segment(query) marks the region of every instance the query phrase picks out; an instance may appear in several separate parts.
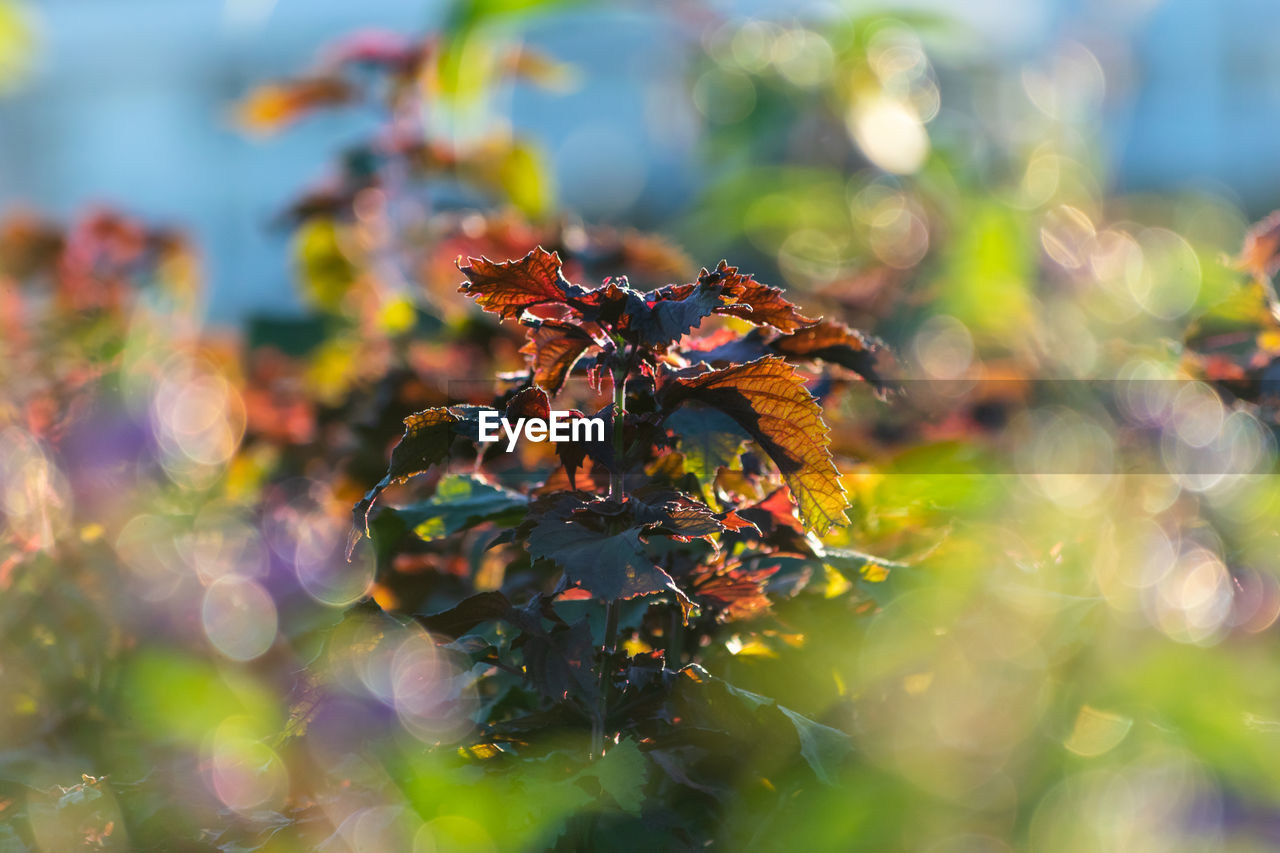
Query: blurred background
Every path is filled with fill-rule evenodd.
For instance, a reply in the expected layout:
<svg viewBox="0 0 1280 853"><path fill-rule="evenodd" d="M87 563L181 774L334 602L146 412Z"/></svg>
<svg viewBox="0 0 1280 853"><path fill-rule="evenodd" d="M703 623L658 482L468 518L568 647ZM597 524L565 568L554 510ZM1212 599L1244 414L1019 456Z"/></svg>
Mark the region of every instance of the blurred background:
<svg viewBox="0 0 1280 853"><path fill-rule="evenodd" d="M0 202L24 201L54 216L106 200L190 230L202 248L211 283L207 296L211 320L229 323L255 311L296 312L281 230L269 226L297 192L323 173L316 154L348 143L369 129L371 116L349 113L315 116L279 139L247 139L232 122L232 106L253 83L306 69L320 46L353 29L379 27L425 31L442 23L444 3L373 0L358 5L307 0L192 0L178 4L147 0L43 0L7 12L9 38L22 40L24 57L10 75L22 84L0 103ZM1280 27L1280 9L1265 0L1044 0L956 3L919 1L905 3L716 3L708 7L728 22L759 14L781 20L898 10L947 22L924 33L944 97L940 109L960 117L994 117L1017 92L970 86L975 77L998 76L1049 111L1071 110L1069 128L1096 147L1099 177L1110 190L1210 190L1261 214L1280 186L1280 168L1270 142L1280 128L1280 92L1272 46ZM683 212L707 182L707 160L699 155L699 107L686 84L693 70L679 6L620 5L613 7L574 6L528 22L522 37L561 60L590 70L558 95L520 87L504 95L504 114L546 148L566 208L592 220L654 224ZM1051 104L1046 82L1054 73L1073 76L1071 103Z"/></svg>
<svg viewBox="0 0 1280 853"><path fill-rule="evenodd" d="M0 0L0 850L398 851L597 849L1036 851L1268 850L1280 845L1280 673L1275 666L1280 600L1280 393L1280 218L1280 161L1271 153L1280 123L1280 5L1262 0L791 3L327 0ZM502 457L505 493L456 464L386 491L374 520L425 512L390 545L347 552L353 505L382 478L407 414L432 406L493 402L494 375L522 382L529 368L524 328L485 316L459 292L458 255L519 258L538 244L560 251L568 278L586 285L623 272L641 289L692 280L722 257L780 289L844 343L796 361L821 406L850 521L823 541L804 535L786 500L772 506L778 573L730 578L750 606L722 609L690 585L705 611L651 683L672 684L679 664L704 666L741 722L670 748L632 736L589 762L585 726L546 723L562 704L524 679L535 654L492 625L454 642L414 622L481 593L559 594L519 546L491 549L561 463L534 451ZM781 479L730 441L728 458L702 462L699 484L716 510L764 506ZM710 364L787 351L797 339L715 316L690 337ZM627 659L644 670L654 626L644 598L621 621ZM588 649L605 643L599 602L556 600ZM531 715L527 740L492 734ZM877 395L871 365L903 391ZM497 500L493 516L448 510Z"/></svg>

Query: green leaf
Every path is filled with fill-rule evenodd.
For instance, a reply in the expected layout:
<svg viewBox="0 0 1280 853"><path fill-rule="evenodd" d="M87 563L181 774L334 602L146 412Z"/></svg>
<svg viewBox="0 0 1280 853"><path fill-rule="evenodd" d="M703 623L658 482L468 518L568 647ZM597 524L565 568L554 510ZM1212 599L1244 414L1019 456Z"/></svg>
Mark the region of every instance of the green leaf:
<svg viewBox="0 0 1280 853"><path fill-rule="evenodd" d="M391 485L405 481L426 471L431 466L447 459L455 427L462 419L446 408L431 408L409 416L404 421L405 430L400 440L392 451L387 473L352 509L356 528L349 544L348 555L353 551L360 533L368 534L369 514L374 503L382 492Z"/></svg>
<svg viewBox="0 0 1280 853"><path fill-rule="evenodd" d="M777 704L777 709L790 720L796 731L801 745L801 754L819 779L826 784L834 784L842 760L852 753L852 747L848 735L834 728L818 723L787 707Z"/></svg>
<svg viewBox="0 0 1280 853"><path fill-rule="evenodd" d="M681 669L682 684L687 690L690 685L697 685L700 689L717 688L755 713L777 713L790 722L798 738L801 755L820 781L826 784L834 784L841 765L852 754L853 748L849 736L844 732L817 722L768 698L737 687L722 679L713 676L698 664L691 664Z"/></svg>
<svg viewBox="0 0 1280 853"><path fill-rule="evenodd" d="M577 774L577 778L591 777L597 780L601 789L611 797L623 811L633 815L639 815L644 797L643 790L647 780L647 762L634 740L625 739L608 749L602 757Z"/></svg>
<svg viewBox="0 0 1280 853"><path fill-rule="evenodd" d="M418 536L427 541L448 536L486 521L492 521L512 525L518 524L528 503L528 497L492 484L474 475L446 475L440 481L435 494L430 499L395 510L408 527L412 528Z"/></svg>
<svg viewBox="0 0 1280 853"><path fill-rule="evenodd" d="M684 458L685 467L703 483L711 483L720 467L738 468L738 460L749 437L732 418L718 410L694 404L681 407L664 418L664 425L677 436L679 449Z"/></svg>

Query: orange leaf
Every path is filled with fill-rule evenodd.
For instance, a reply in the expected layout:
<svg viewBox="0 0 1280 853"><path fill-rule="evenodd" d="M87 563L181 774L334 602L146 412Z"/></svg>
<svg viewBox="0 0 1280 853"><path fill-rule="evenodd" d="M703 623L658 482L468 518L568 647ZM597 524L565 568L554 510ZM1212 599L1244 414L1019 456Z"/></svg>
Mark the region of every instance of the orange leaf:
<svg viewBox="0 0 1280 853"><path fill-rule="evenodd" d="M236 122L247 130L262 133L271 133L279 130L317 108L345 103L351 99L353 93L350 86L342 79L331 77L316 77L287 82L264 85L251 92L235 109Z"/></svg>
<svg viewBox="0 0 1280 853"><path fill-rule="evenodd" d="M525 308L545 303L565 301L565 288L569 285L561 273L561 261L557 253L548 252L539 245L518 261L494 262L484 258L469 258L464 266L459 259L458 267L468 280L460 286L459 291L474 298L484 310L499 314L503 318L519 315Z"/></svg>
<svg viewBox="0 0 1280 853"><path fill-rule="evenodd" d="M1247 231L1241 252L1234 262L1236 268L1247 272L1260 279L1271 278L1280 268L1280 211L1275 211L1255 224Z"/></svg>
<svg viewBox="0 0 1280 853"><path fill-rule="evenodd" d="M881 347L877 340L838 322L825 320L787 335L781 336L769 342L771 349L789 358L818 359L850 369L881 390L885 388L885 383L875 370L876 352Z"/></svg>
<svg viewBox="0 0 1280 853"><path fill-rule="evenodd" d="M575 326L557 323L543 323L531 332L529 339L519 352L526 356L534 374L534 383L552 394L559 392L572 368L584 351L595 342L587 332Z"/></svg>
<svg viewBox="0 0 1280 853"><path fill-rule="evenodd" d="M730 267L723 259L712 274L703 269L700 281L722 284L724 296L734 298L735 302L720 309L719 313L736 316L758 325L770 325L784 332L792 332L814 322L800 313L799 308L784 297L781 289L758 282L750 275L741 275L736 267Z"/></svg>

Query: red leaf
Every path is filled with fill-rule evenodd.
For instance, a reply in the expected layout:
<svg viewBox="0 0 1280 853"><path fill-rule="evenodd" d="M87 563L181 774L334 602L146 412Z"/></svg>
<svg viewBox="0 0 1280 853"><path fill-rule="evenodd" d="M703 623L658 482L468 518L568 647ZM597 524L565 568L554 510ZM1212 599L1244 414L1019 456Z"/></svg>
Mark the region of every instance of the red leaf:
<svg viewBox="0 0 1280 853"><path fill-rule="evenodd" d="M799 359L818 359L850 369L881 390L886 384L875 370L876 354L881 345L876 339L836 321L823 320L813 325L774 339L768 343L769 348L788 358Z"/></svg>
<svg viewBox="0 0 1280 853"><path fill-rule="evenodd" d="M703 271L699 282L722 283L726 297L732 297L736 302L718 309L720 313L736 316L758 325L769 325L783 332L792 332L814 322L800 313L799 308L784 297L782 290L757 281L750 275L740 274L737 267L730 267L723 259L714 272Z"/></svg>
<svg viewBox="0 0 1280 853"><path fill-rule="evenodd" d="M527 358L533 373L533 382L551 394L557 393L563 385L574 365L585 351L595 343L591 335L579 327L563 323L545 322L533 329L526 344L520 350Z"/></svg>

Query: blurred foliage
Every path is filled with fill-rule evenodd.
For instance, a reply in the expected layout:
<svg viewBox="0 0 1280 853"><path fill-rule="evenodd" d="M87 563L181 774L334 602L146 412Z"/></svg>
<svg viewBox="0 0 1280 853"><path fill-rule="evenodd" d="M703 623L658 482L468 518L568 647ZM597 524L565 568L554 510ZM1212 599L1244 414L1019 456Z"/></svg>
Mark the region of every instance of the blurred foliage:
<svg viewBox="0 0 1280 853"><path fill-rule="evenodd" d="M1105 63L1074 41L1013 70L957 48L972 37L945 20L908 14L727 19L705 6L658 7L688 38L688 105L700 123L705 187L667 228L681 240L581 223L560 209L537 142L512 133L494 94L508 85L566 86L583 75L519 41L526 22L575 3L462 2L430 37L360 32L321 52L313 69L248 94L236 116L253 133L280 133L318 109L373 108L378 131L340 154L329 176L283 212L307 317L255 319L239 337L201 327L199 260L183 235L101 209L62 223L14 210L0 229L0 850L251 850L802 849L825 850L1260 850L1276 846L1280 782L1269 748L1279 726L1271 642L1280 608L1274 467L1280 332L1274 287L1280 232L1273 217L1250 229L1229 201L1209 195L1115 196L1093 137L1109 81ZM625 411L622 457L522 443L513 453L421 440L410 414L511 402L531 381L590 411ZM849 506L795 512L782 486L803 435L832 454L819 492L846 494ZM788 415L764 431L731 395L786 359L802 367ZM721 284L720 256L780 287L805 314L761 330L751 300ZM628 479L681 490L689 515L716 528L681 539L668 501L658 522L616 499ZM518 297L530 284L487 260L547 257L573 320ZM0 5L0 77L24 64L31 30L10 4ZM583 501L589 542L532 523L556 513L546 494ZM630 567L657 584L613 604L613 575ZM464 279L479 305L524 314L525 324L495 321L457 291ZM373 537L348 550L352 506L359 502ZM632 393L599 396L624 373ZM822 419L802 430L811 395ZM624 372L610 359L645 353Z"/></svg>

